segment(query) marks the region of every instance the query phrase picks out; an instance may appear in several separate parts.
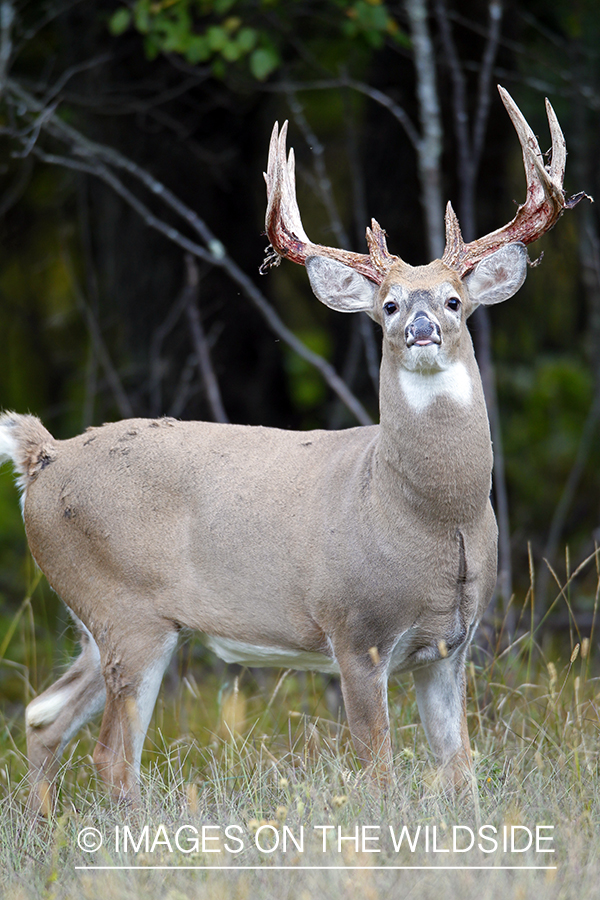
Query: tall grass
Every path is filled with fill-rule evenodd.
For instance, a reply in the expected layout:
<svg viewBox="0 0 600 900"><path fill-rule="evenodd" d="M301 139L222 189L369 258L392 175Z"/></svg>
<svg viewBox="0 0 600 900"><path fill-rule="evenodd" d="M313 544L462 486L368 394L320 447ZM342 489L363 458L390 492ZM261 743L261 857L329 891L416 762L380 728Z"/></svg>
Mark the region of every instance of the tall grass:
<svg viewBox="0 0 600 900"><path fill-rule="evenodd" d="M226 669L199 679L196 642L187 643L167 678L149 731L143 763L143 809L139 814L109 801L95 778L91 758L97 726L86 729L68 750L60 775L60 805L49 822L32 822L23 814L27 784L23 730L18 703L2 722L0 784L0 890L10 898L185 898L365 898L371 900L387 897L540 898L600 898L599 688L594 633L600 582L597 576L589 633L581 634L573 614L567 643L549 659L542 645L547 619L536 619L534 583L519 604L512 636L501 623L484 646L474 649L468 668L469 726L474 752L476 786L455 797L437 790L430 753L419 721L411 678L391 683L390 700L396 779L388 794L376 795L356 764L336 689L322 675ZM34 583L0 648L5 653L18 638L24 642L12 671L18 673L24 701L48 680L47 664L29 614L31 593L44 589ZM453 827L460 840L483 826L522 827L515 832L519 841L537 826L550 826L552 853L502 851L486 854L476 846L468 852L452 852ZM598 569L598 554L570 572L557 589L555 602L573 610L576 581L585 567ZM96 853L83 852L76 841L83 828L98 829L104 844ZM114 844L127 824L139 849ZM393 848L404 825L415 844ZM205 826L205 847L185 843ZM226 849L225 827L244 844L230 840ZM115 866L109 870L89 869L91 865ZM304 836L302 851L293 842ZM438 851L432 849L433 827Z"/></svg>

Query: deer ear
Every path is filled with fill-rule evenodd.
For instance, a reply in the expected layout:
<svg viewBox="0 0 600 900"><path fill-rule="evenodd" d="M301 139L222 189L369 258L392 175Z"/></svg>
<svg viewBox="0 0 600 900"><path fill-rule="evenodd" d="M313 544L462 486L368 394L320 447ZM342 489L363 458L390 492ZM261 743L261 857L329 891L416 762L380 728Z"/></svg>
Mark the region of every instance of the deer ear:
<svg viewBox="0 0 600 900"><path fill-rule="evenodd" d="M377 285L361 274L350 267L336 260L321 256L313 256L306 259L306 267L313 292L320 301L329 307L341 312L363 312L371 313L375 294L377 290Z"/></svg>
<svg viewBox="0 0 600 900"><path fill-rule="evenodd" d="M492 254L484 258L464 279L470 299L476 304L491 305L507 300L517 292L525 280L527 272L527 250L525 244L516 242L504 246Z"/></svg>

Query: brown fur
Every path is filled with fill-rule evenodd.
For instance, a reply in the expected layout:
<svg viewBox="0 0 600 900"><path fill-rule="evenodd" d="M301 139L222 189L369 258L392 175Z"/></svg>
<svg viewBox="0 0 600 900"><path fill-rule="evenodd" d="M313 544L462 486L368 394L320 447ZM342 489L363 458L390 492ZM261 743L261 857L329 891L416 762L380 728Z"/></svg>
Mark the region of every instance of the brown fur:
<svg viewBox="0 0 600 900"><path fill-rule="evenodd" d="M196 629L210 636L295 655L317 653L339 668L348 720L358 756L382 784L391 775L392 761L386 693L389 670L414 670L418 701L427 735L447 781L460 782L469 777L470 749L466 726L464 657L476 625L492 594L496 569L496 526L489 500L492 453L481 384L465 320L472 306L464 285L439 262L413 270L399 263L373 297L372 313L384 326L380 425L339 431L291 432L265 428L136 418L94 428L67 441L55 441L34 417L9 414L0 420L0 436L10 434L15 464L25 478L24 520L32 554L51 584L81 623L85 649L73 669L28 708L28 751L34 791L31 804L43 810L63 747L88 717L106 705L94 761L115 795L136 798L141 746L160 681L180 628ZM463 367L473 391L467 404L443 393L416 413L398 382L408 354L403 325L414 297L443 322L443 353ZM385 322L381 304L402 292L407 312L391 326ZM464 315L459 326L444 310L443 296L455 290L463 297ZM307 657L298 664L320 667Z"/></svg>

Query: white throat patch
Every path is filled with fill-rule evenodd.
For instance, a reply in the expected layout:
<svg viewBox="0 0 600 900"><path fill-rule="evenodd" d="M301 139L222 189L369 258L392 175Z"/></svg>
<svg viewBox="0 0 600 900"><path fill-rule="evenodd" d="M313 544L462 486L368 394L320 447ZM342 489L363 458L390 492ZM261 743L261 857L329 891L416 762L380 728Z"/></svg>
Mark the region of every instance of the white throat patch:
<svg viewBox="0 0 600 900"><path fill-rule="evenodd" d="M439 395L447 395L458 404L465 407L471 403L473 390L471 379L467 370L462 361L453 364L446 369L434 372L420 372L401 369L399 374L400 386L410 406L417 412L424 411Z"/></svg>

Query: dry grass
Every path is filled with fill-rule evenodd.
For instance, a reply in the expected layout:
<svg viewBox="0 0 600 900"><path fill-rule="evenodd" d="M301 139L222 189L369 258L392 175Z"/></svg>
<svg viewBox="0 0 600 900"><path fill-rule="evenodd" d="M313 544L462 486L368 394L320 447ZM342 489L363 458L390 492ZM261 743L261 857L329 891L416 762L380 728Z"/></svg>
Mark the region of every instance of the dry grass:
<svg viewBox="0 0 600 900"><path fill-rule="evenodd" d="M143 765L144 809L138 817L108 801L94 777L90 757L96 728L90 729L71 750L61 771L60 812L50 823L29 824L22 813L26 790L21 722L6 722L1 740L0 890L10 898L182 898L351 898L478 898L600 898L599 686L593 634L579 635L573 622L571 647L548 661L537 642L544 623L522 632L508 644L475 653L469 668L469 712L478 790L451 798L436 791L429 751L420 725L410 678L391 686L391 702L397 781L387 796L377 798L360 777L344 723L325 677L292 673L254 674L245 670L228 683L214 674L198 685L190 661L196 652L191 644L180 654L178 687L164 689L149 733ZM516 833L519 841L537 826L551 826L553 854L503 852L503 827L522 826ZM498 851L451 852L454 827L460 841L483 826L494 826L500 835ZM78 848L78 835L89 826L100 831L104 846L93 855ZM405 825L413 841L420 827L414 853L405 840L397 852L393 845ZM569 603L575 572L562 587L556 601ZM123 853L123 828L141 845ZM528 618L534 600L530 592L521 606ZM201 835L204 826L205 846L194 847L190 840ZM92 865L118 867L104 871L77 868ZM437 846L450 852L433 852L433 827ZM441 871L440 866L472 867ZM323 851L323 826L329 826Z"/></svg>

